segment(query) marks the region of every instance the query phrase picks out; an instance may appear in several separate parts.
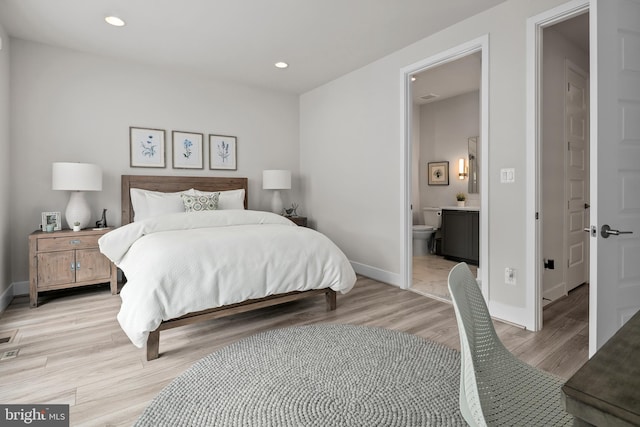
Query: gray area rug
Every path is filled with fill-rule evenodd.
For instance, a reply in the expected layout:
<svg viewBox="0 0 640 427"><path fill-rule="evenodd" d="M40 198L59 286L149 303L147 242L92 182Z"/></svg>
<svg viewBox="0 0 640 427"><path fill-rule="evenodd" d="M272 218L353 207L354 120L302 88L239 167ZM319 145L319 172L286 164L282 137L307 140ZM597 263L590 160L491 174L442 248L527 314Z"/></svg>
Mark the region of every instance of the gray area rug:
<svg viewBox="0 0 640 427"><path fill-rule="evenodd" d="M349 325L320 324L267 331L234 343L202 359L168 385L145 410L135 426L411 426L465 426L458 405L460 353L436 343L405 333L377 328Z"/></svg>

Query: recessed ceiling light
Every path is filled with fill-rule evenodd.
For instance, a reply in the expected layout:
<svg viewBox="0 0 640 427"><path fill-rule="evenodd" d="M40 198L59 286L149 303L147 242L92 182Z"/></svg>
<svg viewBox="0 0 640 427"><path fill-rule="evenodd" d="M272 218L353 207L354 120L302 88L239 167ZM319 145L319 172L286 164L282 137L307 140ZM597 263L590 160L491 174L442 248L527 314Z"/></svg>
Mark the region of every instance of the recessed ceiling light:
<svg viewBox="0 0 640 427"><path fill-rule="evenodd" d="M111 25L118 27L121 27L125 25L125 23L121 18L114 16L107 16L106 18L105 16L105 21Z"/></svg>
<svg viewBox="0 0 640 427"><path fill-rule="evenodd" d="M278 68L283 69L287 68L289 65L288 63L284 62L277 62L273 65Z"/></svg>
<svg viewBox="0 0 640 427"><path fill-rule="evenodd" d="M413 82L417 80L418 79L414 76L411 76L411 81Z"/></svg>

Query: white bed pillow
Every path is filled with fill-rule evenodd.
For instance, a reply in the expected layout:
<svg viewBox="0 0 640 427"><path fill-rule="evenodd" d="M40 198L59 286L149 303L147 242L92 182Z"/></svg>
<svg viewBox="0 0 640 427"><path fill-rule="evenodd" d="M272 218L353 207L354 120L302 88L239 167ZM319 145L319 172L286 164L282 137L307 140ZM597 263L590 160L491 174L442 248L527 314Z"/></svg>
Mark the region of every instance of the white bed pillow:
<svg viewBox="0 0 640 427"><path fill-rule="evenodd" d="M161 215L173 213L184 212L184 204L181 197L181 194L195 195L193 189L172 193L168 193L132 188L131 187L130 192L131 200L134 211L134 222Z"/></svg>
<svg viewBox="0 0 640 427"><path fill-rule="evenodd" d="M245 191L244 189L238 189L236 190L231 190L216 192L205 192L197 190L193 190L195 195L211 195L219 192L218 206L217 210L241 209L245 209L244 205Z"/></svg>

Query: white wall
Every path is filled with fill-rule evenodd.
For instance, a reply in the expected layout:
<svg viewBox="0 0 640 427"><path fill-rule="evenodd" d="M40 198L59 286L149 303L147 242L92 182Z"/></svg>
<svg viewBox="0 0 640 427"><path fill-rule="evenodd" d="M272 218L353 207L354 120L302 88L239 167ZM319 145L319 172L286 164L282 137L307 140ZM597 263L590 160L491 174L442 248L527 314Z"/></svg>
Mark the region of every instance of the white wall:
<svg viewBox="0 0 640 427"><path fill-rule="evenodd" d="M103 170L103 191L89 195L88 200L94 211L92 222L98 219L102 208L108 208L108 223L115 226L120 224L120 175L125 174L149 174L223 176L245 176L249 178L249 209L268 209L271 194L261 189L261 174L263 169L291 169L294 175L293 190L282 195L286 203L299 200L298 158L299 103L297 97L178 73L129 62L13 39L11 53L12 174L11 215L12 281L28 281L28 260L27 235L39 227L41 211L64 211L70 194L51 190L51 163L57 161L91 162L99 164ZM167 151L168 165L165 169L133 168L129 166L129 126L160 128L167 130L167 143L171 141L171 130L177 130L238 136L237 171L210 171L206 160L204 170L171 169L171 150Z"/></svg>
<svg viewBox="0 0 640 427"><path fill-rule="evenodd" d="M422 105L420 117L420 131L421 139L419 171L419 179L421 203L421 207L432 207L455 206L457 202L456 193L463 192L468 196L468 205L475 206L480 205L479 194L468 194L468 179L460 180L458 176L458 158L468 159L468 138L480 135L480 105L479 92L475 91L442 100ZM449 186L428 186L428 162L449 161Z"/></svg>
<svg viewBox="0 0 640 427"><path fill-rule="evenodd" d="M565 60L569 59L585 71L589 70L589 61L588 52L582 51L551 27L544 30L543 45L543 96L542 121L543 125L542 138L542 166L545 172L542 176L542 258L554 260L555 269L543 269L543 297L552 300L566 294L565 287L566 275L565 224L566 204L564 182L566 151L564 111L566 89L565 84Z"/></svg>
<svg viewBox="0 0 640 427"><path fill-rule="evenodd" d="M526 269L525 227L526 168L532 163L525 156L526 126L526 19L560 4L562 0L511 0L470 18L301 96L301 126L300 169L305 178L307 204L321 231L325 232L344 249L348 257L364 265L379 268L386 277L399 279L401 268L401 185L403 178L401 174L403 134L400 70L439 53L489 33L489 109L489 183L483 183L483 191L488 190L489 254L482 254L489 257L489 298L492 303L507 307L508 317L517 323L526 317L526 289L534 285ZM499 178L500 168L515 168L515 184L501 184ZM515 267L518 281L516 287L504 284L504 267Z"/></svg>
<svg viewBox="0 0 640 427"><path fill-rule="evenodd" d="M10 234L10 214L9 209L11 205L10 192L11 149L10 138L10 112L9 108L10 90L10 69L9 64L10 40L1 25L0 27L0 37L2 48L0 52L0 152L4 153L0 157L0 279L0 312L8 302L3 297L10 284L11 249ZM11 297L6 295L7 300Z"/></svg>

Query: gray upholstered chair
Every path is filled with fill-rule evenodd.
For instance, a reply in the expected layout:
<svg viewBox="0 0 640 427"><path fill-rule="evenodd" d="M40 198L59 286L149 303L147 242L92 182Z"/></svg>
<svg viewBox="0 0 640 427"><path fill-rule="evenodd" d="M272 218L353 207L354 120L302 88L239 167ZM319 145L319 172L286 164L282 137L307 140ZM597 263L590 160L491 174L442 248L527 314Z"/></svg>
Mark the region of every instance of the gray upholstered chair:
<svg viewBox="0 0 640 427"><path fill-rule="evenodd" d="M563 380L539 370L519 360L508 351L497 336L485 302L477 282L466 264L462 263L455 266L449 274L448 283L454 306L460 337L461 351L460 410L465 420L472 426L548 426L571 425L574 419L562 407L560 390Z"/></svg>

